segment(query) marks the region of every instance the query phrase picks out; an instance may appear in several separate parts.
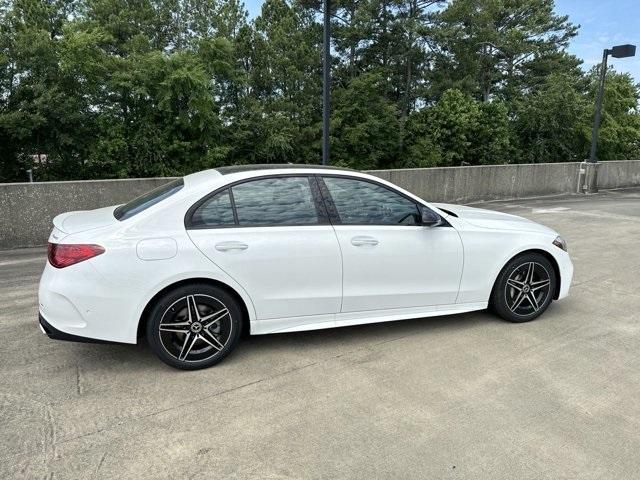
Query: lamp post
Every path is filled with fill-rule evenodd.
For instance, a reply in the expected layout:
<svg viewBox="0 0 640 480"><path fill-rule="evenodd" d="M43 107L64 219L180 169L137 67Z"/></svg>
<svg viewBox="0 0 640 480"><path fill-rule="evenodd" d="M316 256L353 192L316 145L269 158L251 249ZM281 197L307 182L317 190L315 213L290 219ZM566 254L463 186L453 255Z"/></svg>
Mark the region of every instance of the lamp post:
<svg viewBox="0 0 640 480"><path fill-rule="evenodd" d="M331 78L330 74L331 62L330 42L331 32L330 16L331 0L323 0L324 10L323 43L323 127L322 150L322 165L329 165L330 161L330 144L329 140L330 114L330 88Z"/></svg>
<svg viewBox="0 0 640 480"><path fill-rule="evenodd" d="M623 58L635 56L636 45L625 44L612 47L611 49L604 49L600 75L599 86L596 100L595 113L592 131L591 147L589 159L585 162L586 184L586 189L588 193L595 193L598 191L597 186L597 158L596 156L598 131L600 124L605 81L606 77L608 57L610 55L615 58Z"/></svg>

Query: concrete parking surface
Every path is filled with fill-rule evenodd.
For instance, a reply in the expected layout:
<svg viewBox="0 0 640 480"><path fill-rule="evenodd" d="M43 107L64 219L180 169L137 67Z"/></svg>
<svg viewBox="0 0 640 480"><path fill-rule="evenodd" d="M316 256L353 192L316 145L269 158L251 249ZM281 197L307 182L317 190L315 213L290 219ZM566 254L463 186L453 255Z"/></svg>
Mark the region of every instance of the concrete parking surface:
<svg viewBox="0 0 640 480"><path fill-rule="evenodd" d="M486 312L311 332L254 337L243 342L235 353L216 368L194 372L175 371L157 360L145 344L134 346L79 344L49 340L37 327L37 284L45 259L44 248L0 252L0 478L195 478L283 478L560 479L639 478L640 462L640 190L622 190L590 195L491 203L483 206L524 216L556 228L566 237L576 269L570 298L553 304L542 318L527 324L507 324Z"/></svg>

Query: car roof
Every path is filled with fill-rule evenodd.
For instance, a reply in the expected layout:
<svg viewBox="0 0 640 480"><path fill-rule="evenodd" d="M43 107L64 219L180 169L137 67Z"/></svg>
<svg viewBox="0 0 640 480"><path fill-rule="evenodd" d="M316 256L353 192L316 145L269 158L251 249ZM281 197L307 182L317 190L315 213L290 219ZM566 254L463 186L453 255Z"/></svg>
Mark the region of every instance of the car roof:
<svg viewBox="0 0 640 480"><path fill-rule="evenodd" d="M190 191L209 188L218 183L222 184L227 182L226 176L236 177L240 179L250 178L255 175L259 175L259 172L273 172L277 174L290 172L299 173L306 170L310 173L321 171L346 172L351 172L355 174L362 175L362 173L355 170L345 168L319 165L299 164L249 164L245 165L236 165L226 166L200 171L183 177L184 184Z"/></svg>
<svg viewBox="0 0 640 480"><path fill-rule="evenodd" d="M429 206L427 202L418 196L376 175L352 169L330 166L302 164L255 164L251 165L234 165L205 170L184 176L183 179L185 188L180 191L174 199L177 203L182 202L185 197L189 203L203 198L237 182L257 177L288 175L321 175L334 173L335 175L344 174L350 177L365 179L387 186L400 192L419 203Z"/></svg>
<svg viewBox="0 0 640 480"><path fill-rule="evenodd" d="M300 164L247 164L245 165L235 165L220 167L214 169L218 172L223 175L248 172L253 171L267 170L298 169L322 169L331 170L354 171L356 170L340 167L322 165Z"/></svg>

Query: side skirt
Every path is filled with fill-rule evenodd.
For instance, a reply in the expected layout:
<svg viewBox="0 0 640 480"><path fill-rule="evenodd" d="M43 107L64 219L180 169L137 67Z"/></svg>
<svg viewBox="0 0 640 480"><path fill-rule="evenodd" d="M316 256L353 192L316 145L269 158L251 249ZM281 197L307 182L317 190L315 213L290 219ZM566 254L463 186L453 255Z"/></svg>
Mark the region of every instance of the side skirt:
<svg viewBox="0 0 640 480"><path fill-rule="evenodd" d="M474 303L456 304L372 311L349 312L334 314L282 318L254 321L251 325L251 334L255 335L313 330L349 326L429 317L450 315L487 309L488 302Z"/></svg>

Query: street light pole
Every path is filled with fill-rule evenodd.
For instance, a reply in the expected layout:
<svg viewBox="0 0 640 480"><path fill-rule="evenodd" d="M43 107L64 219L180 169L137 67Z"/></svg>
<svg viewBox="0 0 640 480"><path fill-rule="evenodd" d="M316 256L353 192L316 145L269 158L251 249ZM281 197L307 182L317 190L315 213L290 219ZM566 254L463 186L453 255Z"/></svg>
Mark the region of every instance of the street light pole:
<svg viewBox="0 0 640 480"><path fill-rule="evenodd" d="M579 184L578 188L580 192L585 188L587 193L597 193L597 169L598 165L597 158L597 149L598 131L601 121L601 116L608 59L609 55L615 58L623 58L635 56L636 45L625 44L612 47L611 49L604 49L600 75L600 79L598 88L592 132L591 146L589 159L583 162L580 172ZM585 181L583 186L582 181L583 177Z"/></svg>
<svg viewBox="0 0 640 480"><path fill-rule="evenodd" d="M329 140L330 114L330 91L331 77L330 73L331 63L330 40L331 34L330 16L331 0L324 0L324 17L323 40L323 127L322 150L322 165L329 165L330 161L330 144Z"/></svg>
<svg viewBox="0 0 640 480"><path fill-rule="evenodd" d="M598 131L601 119L601 113L607 68L608 57L611 52L609 49L604 49L601 67L599 87L597 95L595 113L592 131L591 148L588 162L593 163L597 162L596 156L597 140Z"/></svg>

